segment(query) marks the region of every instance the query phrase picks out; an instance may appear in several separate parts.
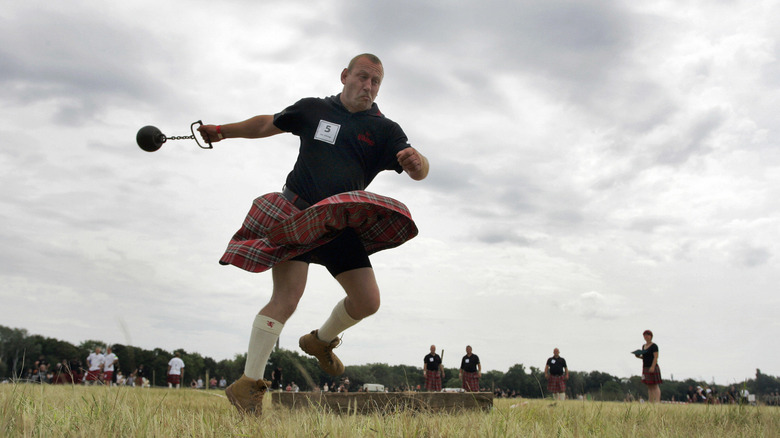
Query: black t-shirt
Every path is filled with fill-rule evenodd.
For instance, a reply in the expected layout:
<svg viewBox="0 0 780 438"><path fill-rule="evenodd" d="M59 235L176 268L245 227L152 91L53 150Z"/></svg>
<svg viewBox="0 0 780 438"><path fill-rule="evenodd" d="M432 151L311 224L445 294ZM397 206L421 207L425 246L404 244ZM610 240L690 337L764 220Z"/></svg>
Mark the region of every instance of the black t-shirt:
<svg viewBox="0 0 780 438"><path fill-rule="evenodd" d="M439 367L442 362L441 357L437 354L432 354L428 353L424 358L424 362L427 370L435 371L439 370Z"/></svg>
<svg viewBox="0 0 780 438"><path fill-rule="evenodd" d="M475 372L478 370L477 366L480 362L479 357L475 354L473 354L469 357L468 355L464 355L462 359L460 369L469 372Z"/></svg>
<svg viewBox="0 0 780 438"><path fill-rule="evenodd" d="M654 353L659 351L658 347L654 342L643 354L642 358L643 360L643 367L648 368L652 366L654 357Z"/></svg>
<svg viewBox="0 0 780 438"><path fill-rule="evenodd" d="M554 356L547 359L546 365L549 366L549 374L559 376L564 374L564 368L568 368L565 359L561 357L555 358Z"/></svg>
<svg viewBox="0 0 780 438"><path fill-rule="evenodd" d="M368 110L351 114L340 101L340 95L323 98L304 98L274 116L274 125L281 130L290 132L300 138L299 154L293 169L287 176L286 186L311 204L339 193L356 190L364 190L380 171L393 170L399 173L403 171L395 156L400 150L410 147L407 137L399 125L383 115L375 104Z"/></svg>
<svg viewBox="0 0 780 438"><path fill-rule="evenodd" d="M282 380L282 370L280 367L275 369L272 372L272 382L274 385L281 384Z"/></svg>

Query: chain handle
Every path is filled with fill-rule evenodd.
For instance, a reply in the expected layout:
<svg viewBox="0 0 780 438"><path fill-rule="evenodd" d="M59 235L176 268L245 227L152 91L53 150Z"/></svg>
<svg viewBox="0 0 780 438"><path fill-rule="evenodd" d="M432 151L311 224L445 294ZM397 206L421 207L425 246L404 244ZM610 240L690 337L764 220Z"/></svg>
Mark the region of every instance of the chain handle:
<svg viewBox="0 0 780 438"><path fill-rule="evenodd" d="M194 133L195 128L194 128L196 124L201 126L203 121L199 120L192 123L191 128L192 135L188 136L164 136L165 141L170 140L184 140L189 139L194 140L199 147L203 149L213 149L211 142L207 140L206 142L209 146L204 146L200 144L196 137Z"/></svg>

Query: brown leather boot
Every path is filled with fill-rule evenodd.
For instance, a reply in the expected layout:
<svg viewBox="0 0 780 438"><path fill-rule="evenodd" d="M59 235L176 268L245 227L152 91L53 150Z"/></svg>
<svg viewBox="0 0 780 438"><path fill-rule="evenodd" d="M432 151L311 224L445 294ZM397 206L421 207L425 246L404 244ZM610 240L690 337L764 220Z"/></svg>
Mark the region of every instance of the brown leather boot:
<svg viewBox="0 0 780 438"><path fill-rule="evenodd" d="M241 378L226 388L225 392L228 399L241 413L246 413L258 416L262 415L262 408L263 396L272 383L263 379L257 380L252 379L243 374Z"/></svg>
<svg viewBox="0 0 780 438"><path fill-rule="evenodd" d="M317 358L319 362L319 366L327 373L332 376L338 376L344 373L344 366L337 356L331 351L340 345L340 339L336 338L330 342L320 340L317 336L318 330L314 330L309 334L302 336L299 340L299 346L304 352Z"/></svg>

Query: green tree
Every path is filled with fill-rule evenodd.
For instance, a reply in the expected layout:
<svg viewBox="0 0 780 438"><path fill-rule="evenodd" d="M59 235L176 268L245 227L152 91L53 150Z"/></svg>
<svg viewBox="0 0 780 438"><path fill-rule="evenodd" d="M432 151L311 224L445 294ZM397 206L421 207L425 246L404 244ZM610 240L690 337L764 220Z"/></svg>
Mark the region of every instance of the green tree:
<svg viewBox="0 0 780 438"><path fill-rule="evenodd" d="M578 396L586 394L585 387L585 376L583 372L570 371L570 375L569 379L567 383L567 395L569 398L576 399Z"/></svg>
<svg viewBox="0 0 780 438"><path fill-rule="evenodd" d="M324 383L332 381L332 378L323 372L319 367L317 360L311 357L306 356L302 356L296 352L284 349L276 349L271 354L264 373L264 378L270 380L272 370L276 367L282 367L283 384L289 384L294 382L302 391L311 390L321 387Z"/></svg>
<svg viewBox="0 0 780 438"><path fill-rule="evenodd" d="M622 387L620 383L616 381L611 380L604 383L600 391L595 395L594 393L594 398L598 400L609 401L616 401L623 400L624 396Z"/></svg>
<svg viewBox="0 0 780 438"><path fill-rule="evenodd" d="M33 363L35 359L30 360L30 356L27 352L29 351L34 357L35 353L29 339L27 330L0 326L0 372L0 376L7 377L21 377L26 370L26 365Z"/></svg>
<svg viewBox="0 0 780 438"><path fill-rule="evenodd" d="M776 391L780 388L780 379L761 373L761 369L756 369L756 376L754 380L749 381L748 386L749 391L760 396L770 394Z"/></svg>

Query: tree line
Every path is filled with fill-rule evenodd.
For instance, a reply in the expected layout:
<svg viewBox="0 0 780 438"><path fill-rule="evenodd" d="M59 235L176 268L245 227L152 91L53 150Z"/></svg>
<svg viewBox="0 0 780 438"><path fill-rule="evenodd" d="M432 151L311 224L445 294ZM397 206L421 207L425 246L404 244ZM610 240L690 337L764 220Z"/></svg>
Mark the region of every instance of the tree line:
<svg viewBox="0 0 780 438"><path fill-rule="evenodd" d="M407 365L391 365L380 363L347 366L344 375L335 379L322 371L314 358L284 349L276 349L270 356L265 375L270 381L271 370L281 368L284 386L293 382L304 392L327 384L332 388L347 383L349 391L356 391L366 383L378 383L394 391L413 390L424 387L423 367ZM232 382L242 375L246 358L246 354L237 354L234 358L217 361L201 354L180 349L172 351L157 348L150 350L119 344L111 344L113 351L119 358L118 370L127 376L143 364L152 386L166 386L167 363L178 351L186 364L183 384L198 378L214 377ZM52 338L29 334L25 329L11 328L0 325L0 379L21 379L40 358L52 365L62 361L83 360L96 347L106 347L107 343L97 340L86 340L78 345ZM566 392L569 398L583 397L594 400L610 401L646 398L647 391L639 376L620 378L600 371L580 372L571 370ZM517 396L527 398L543 398L548 396L543 371L533 366L527 368L522 364L515 364L505 372L495 370L484 372L480 384L483 389L505 396ZM687 379L683 381L666 380L661 386L663 400L685 401L690 387L704 386L722 394L729 390L727 386ZM755 378L731 385L759 396L767 396L780 393L780 378L763 374L757 369ZM444 387L460 388L457 368L445 368Z"/></svg>

